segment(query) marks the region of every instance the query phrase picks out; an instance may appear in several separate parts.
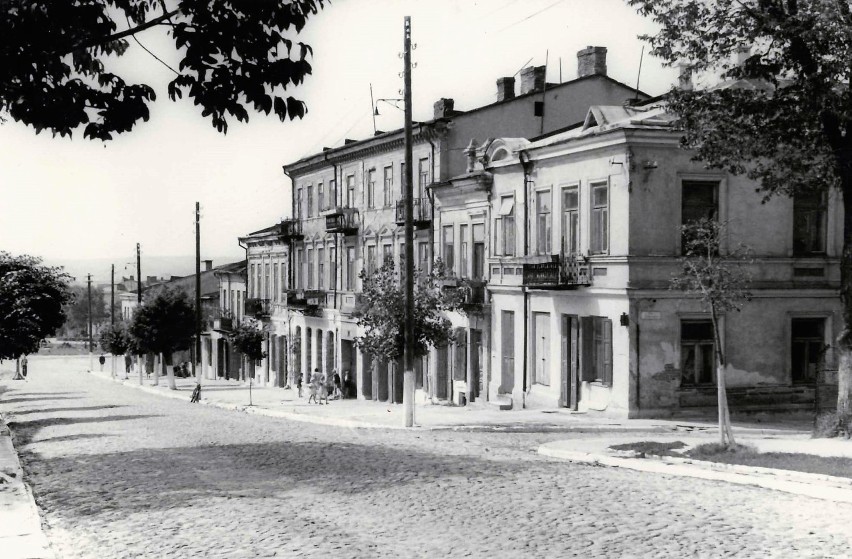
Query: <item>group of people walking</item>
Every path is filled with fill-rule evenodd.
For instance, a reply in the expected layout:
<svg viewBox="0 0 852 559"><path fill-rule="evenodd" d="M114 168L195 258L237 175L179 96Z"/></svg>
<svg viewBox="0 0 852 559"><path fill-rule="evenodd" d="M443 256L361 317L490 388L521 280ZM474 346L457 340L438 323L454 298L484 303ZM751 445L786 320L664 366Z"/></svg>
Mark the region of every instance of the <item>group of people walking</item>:
<svg viewBox="0 0 852 559"><path fill-rule="evenodd" d="M343 380L335 368L330 375L322 374L317 367L308 379L307 388L309 394L308 403L324 404L328 404L330 399L336 400L348 397L349 375L347 371ZM303 397L303 377L309 376L308 375L297 375L296 382L296 386L299 398Z"/></svg>

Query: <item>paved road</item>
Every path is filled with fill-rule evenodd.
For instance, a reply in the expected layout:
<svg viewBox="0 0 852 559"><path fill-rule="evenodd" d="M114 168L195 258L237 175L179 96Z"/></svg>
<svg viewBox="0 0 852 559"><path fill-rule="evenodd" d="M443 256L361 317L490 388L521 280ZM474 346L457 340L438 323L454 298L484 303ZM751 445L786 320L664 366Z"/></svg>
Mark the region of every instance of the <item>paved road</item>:
<svg viewBox="0 0 852 559"><path fill-rule="evenodd" d="M721 557L850 557L852 506L742 486L549 461L533 453L538 444L566 434L367 431L327 427L232 412L154 396L70 370L62 361L31 359L29 382L0 381L0 410L9 413L28 479L46 516L47 534L60 557L106 558L267 557Z"/></svg>

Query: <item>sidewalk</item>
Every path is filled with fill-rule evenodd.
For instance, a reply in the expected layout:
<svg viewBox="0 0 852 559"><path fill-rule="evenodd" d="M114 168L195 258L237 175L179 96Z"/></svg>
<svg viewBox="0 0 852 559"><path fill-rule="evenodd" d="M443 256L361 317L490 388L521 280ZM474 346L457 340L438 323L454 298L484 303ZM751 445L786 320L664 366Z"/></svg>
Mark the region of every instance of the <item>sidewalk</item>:
<svg viewBox="0 0 852 559"><path fill-rule="evenodd" d="M8 429L4 420L0 417L0 547L3 559L50 559L54 557L42 529L40 515L29 487L23 480L23 472Z"/></svg>

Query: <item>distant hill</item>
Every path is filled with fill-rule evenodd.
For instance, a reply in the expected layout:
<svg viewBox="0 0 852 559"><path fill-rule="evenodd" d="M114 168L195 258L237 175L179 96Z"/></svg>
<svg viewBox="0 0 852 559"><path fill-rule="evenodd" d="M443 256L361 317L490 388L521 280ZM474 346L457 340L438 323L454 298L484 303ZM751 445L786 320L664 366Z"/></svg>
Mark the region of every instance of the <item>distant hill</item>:
<svg viewBox="0 0 852 559"><path fill-rule="evenodd" d="M65 259L45 258L44 263L51 266L61 266L68 273L75 278L76 283L85 284L87 274L91 273L93 283L101 284L110 282L110 266L115 263L115 276L117 282L122 277L136 276L136 262L125 257L112 259L108 258L88 259ZM194 256L149 256L143 255L141 265L143 278L150 276L164 277L177 276L186 276L195 272ZM246 254L238 254L229 256L211 257L201 257L212 259L214 267L243 260ZM202 270L205 268L202 262Z"/></svg>

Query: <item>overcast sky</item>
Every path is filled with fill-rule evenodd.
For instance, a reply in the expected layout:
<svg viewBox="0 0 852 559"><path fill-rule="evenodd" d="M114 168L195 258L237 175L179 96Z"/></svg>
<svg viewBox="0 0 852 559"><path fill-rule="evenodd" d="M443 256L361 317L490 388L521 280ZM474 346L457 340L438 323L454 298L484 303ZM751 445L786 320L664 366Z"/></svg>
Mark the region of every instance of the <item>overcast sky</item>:
<svg viewBox="0 0 852 559"><path fill-rule="evenodd" d="M402 97L402 17L412 16L413 56L413 103L415 120L431 119L433 101L441 97L455 98L455 109L465 110L495 101L497 77L514 75L525 63L541 65L548 59L548 81L558 82L560 66L563 82L576 77L576 52L589 44L608 47L608 75L634 87L643 43L636 36L654 31L653 23L639 17L623 0L336 0L309 22L298 38L313 46L313 73L294 94L308 104L308 115L301 121L283 123L253 112L249 124L231 122L227 136L220 135L189 101L168 101L165 86L174 74L135 45L117 64L124 79L151 84L158 96L149 121L108 144L83 139L81 131L71 139L52 138L10 121L0 128L0 250L41 256L51 261L98 258L129 262L139 241L146 256L194 255L194 202L202 204L202 257L241 256L236 237L272 224L288 213L289 183L280 166L328 146L339 146L345 138L361 139L372 134L370 83L376 98ZM645 54L639 88L654 95L668 90L677 73ZM139 35L141 42L176 68L177 59L158 28ZM402 112L382 103L376 125L381 131L402 127Z"/></svg>

